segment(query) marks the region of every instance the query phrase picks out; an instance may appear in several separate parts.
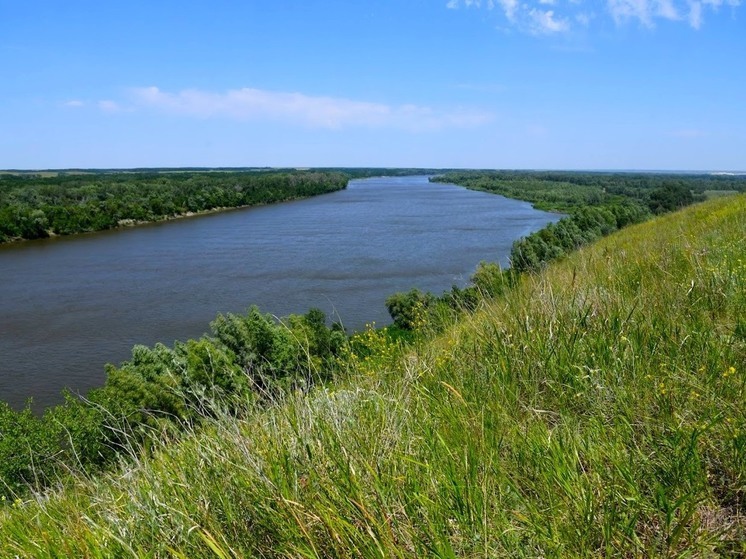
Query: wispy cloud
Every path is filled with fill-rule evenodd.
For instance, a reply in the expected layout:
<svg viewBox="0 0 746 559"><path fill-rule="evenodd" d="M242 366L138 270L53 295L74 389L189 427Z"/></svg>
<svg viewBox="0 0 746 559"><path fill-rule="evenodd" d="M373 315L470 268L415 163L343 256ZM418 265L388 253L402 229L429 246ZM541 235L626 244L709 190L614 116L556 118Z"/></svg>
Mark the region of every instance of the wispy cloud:
<svg viewBox="0 0 746 559"><path fill-rule="evenodd" d="M587 27L592 19L589 14L588 9L596 9L586 0L528 0L519 3L518 0L449 0L445 6L450 9L469 8L495 10L502 13L511 26L525 32L544 35L564 33L571 31L574 23ZM606 0L606 13L619 25L635 22L652 29L658 21L683 22L698 30L703 24L706 11L717 12L720 8L726 6L735 9L741 5L742 0Z"/></svg>
<svg viewBox="0 0 746 559"><path fill-rule="evenodd" d="M517 0L498 0L498 3L504 12L508 20L515 21L516 15L519 5Z"/></svg>
<svg viewBox="0 0 746 559"><path fill-rule="evenodd" d="M688 16L690 25L696 29L700 29L702 22L702 4L699 2L693 2Z"/></svg>
<svg viewBox="0 0 746 559"><path fill-rule="evenodd" d="M586 12L576 13L574 17L576 21L583 27L587 27L590 25L593 15Z"/></svg>
<svg viewBox="0 0 746 559"><path fill-rule="evenodd" d="M559 18L555 16L554 10L549 10L531 9L529 15L531 22L531 28L535 34L550 34L568 31L570 27L569 19L563 18Z"/></svg>
<svg viewBox="0 0 746 559"><path fill-rule="evenodd" d="M724 5L735 9L741 5L741 0L689 0L685 1L675 0L608 0L608 7L611 14L617 23L621 23L627 20L636 20L648 27L653 27L655 20L660 19L672 21L686 21L693 29L699 29L703 23L705 10L716 12Z"/></svg>
<svg viewBox="0 0 746 559"><path fill-rule="evenodd" d="M450 0L445 6L450 9L469 8L485 8L489 10L497 9L502 13L509 24L522 30L534 34L552 34L564 32L570 29L569 20L563 16L558 16L555 9L545 9L549 7L554 8L558 0L535 0L531 2L520 3L516 0Z"/></svg>
<svg viewBox="0 0 746 559"><path fill-rule="evenodd" d="M519 7L518 0L449 0L446 6L450 9L457 9L463 6L467 8L473 7L478 8L484 7L491 10L498 6L504 13L508 20L513 21L516 13Z"/></svg>
<svg viewBox="0 0 746 559"><path fill-rule="evenodd" d="M100 110L111 113L118 112L122 111L123 109L121 105L115 101L111 100L102 100L98 101L97 105Z"/></svg>
<svg viewBox="0 0 746 559"><path fill-rule="evenodd" d="M690 9L688 15L688 20L691 26L696 29L700 28L703 22L703 17L702 12L705 7L717 11L722 6L729 6L733 8L740 6L742 0L694 0L690 2Z"/></svg>
<svg viewBox="0 0 746 559"><path fill-rule="evenodd" d="M79 108L85 106L85 102L78 100L69 100L62 103L62 106L70 108Z"/></svg>
<svg viewBox="0 0 746 559"><path fill-rule="evenodd" d="M189 89L176 92L168 92L155 87L131 89L131 101L135 108L146 109L198 118L227 118L237 120L267 120L282 121L311 127L333 129L348 127L397 128L417 131L453 127L471 127L478 126L490 120L492 115L484 111L464 109L444 110L412 104L394 106L385 104L325 96L312 96L297 92L291 93L248 88L217 92Z"/></svg>
<svg viewBox="0 0 746 559"><path fill-rule="evenodd" d="M674 21L681 19L679 13L671 0L608 0L608 9L614 19L618 24L623 23L629 20L637 20L647 27L652 27L654 20L659 18Z"/></svg>

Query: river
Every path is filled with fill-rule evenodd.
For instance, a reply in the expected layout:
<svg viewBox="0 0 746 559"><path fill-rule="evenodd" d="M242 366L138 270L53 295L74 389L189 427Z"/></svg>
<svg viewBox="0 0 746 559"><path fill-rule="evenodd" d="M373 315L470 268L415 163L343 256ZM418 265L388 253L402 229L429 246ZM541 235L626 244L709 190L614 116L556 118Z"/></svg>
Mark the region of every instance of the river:
<svg viewBox="0 0 746 559"><path fill-rule="evenodd" d="M380 325L390 322L384 303L386 296L415 287L438 294L456 284L463 287L481 259L506 264L513 241L559 218L533 209L527 203L447 184L431 183L424 176L354 180L343 191L298 201L226 212L120 230L0 246L0 398L18 410L31 397L36 411L61 401L62 388L82 393L105 382L104 364L128 360L133 344L171 343L200 336L219 312L243 312L254 303L264 312L282 316L317 307L352 331L374 321Z"/></svg>

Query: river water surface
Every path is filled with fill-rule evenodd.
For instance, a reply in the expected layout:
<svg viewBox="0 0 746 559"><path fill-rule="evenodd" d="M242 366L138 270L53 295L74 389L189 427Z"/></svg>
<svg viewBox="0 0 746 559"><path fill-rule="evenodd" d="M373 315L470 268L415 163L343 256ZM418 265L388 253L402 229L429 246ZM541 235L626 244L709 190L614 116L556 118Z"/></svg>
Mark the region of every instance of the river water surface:
<svg viewBox="0 0 746 559"><path fill-rule="evenodd" d="M429 183L426 176L354 180L346 190L305 200L214 214L116 231L24 243L0 248L0 398L18 409L32 396L35 411L59 402L64 387L83 393L105 381L104 364L128 360L133 344L171 343L200 336L219 312L243 312L254 303L264 312L281 316L318 307L349 330L360 329L368 322L390 323L384 302L387 295L415 287L438 294L456 284L463 287L481 259L506 264L512 241L559 219L556 215L535 211L530 204L447 184Z"/></svg>

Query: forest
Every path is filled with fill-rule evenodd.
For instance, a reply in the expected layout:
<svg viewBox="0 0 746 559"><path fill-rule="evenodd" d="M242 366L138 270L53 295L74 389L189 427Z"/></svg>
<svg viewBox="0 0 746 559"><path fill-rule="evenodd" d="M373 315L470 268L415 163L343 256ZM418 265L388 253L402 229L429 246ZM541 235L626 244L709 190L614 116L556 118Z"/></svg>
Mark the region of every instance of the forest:
<svg viewBox="0 0 746 559"><path fill-rule="evenodd" d="M129 172L86 171L49 173L0 173L0 243L104 230L137 223L156 221L213 210L273 203L321 194L345 188L350 176L336 171L258 170L234 171L181 170L177 171L138 170Z"/></svg>
<svg viewBox="0 0 746 559"><path fill-rule="evenodd" d="M548 263L627 225L644 221L653 216L676 210L714 196L746 191L746 177L736 175L638 173L499 171L463 171L447 173L434 177L434 181L449 182L530 202L538 209L566 214L563 219L515 242L510 253L511 269L518 271L536 271Z"/></svg>
<svg viewBox="0 0 746 559"><path fill-rule="evenodd" d="M205 212L286 201L327 193L345 188L349 180L374 176L402 176L416 174L434 174L443 171L433 169L344 168L290 169L258 168L155 168L151 169L79 169L32 171L0 171L0 243L106 230L129 225L159 221Z"/></svg>

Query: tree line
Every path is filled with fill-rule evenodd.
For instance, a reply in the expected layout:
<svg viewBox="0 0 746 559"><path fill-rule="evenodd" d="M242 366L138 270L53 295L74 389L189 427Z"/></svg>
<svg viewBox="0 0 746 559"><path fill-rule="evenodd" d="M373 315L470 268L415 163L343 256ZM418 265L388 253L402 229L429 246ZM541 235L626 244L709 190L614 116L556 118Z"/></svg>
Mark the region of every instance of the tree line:
<svg viewBox="0 0 746 559"><path fill-rule="evenodd" d="M377 176L399 176L437 173L435 169L345 168L324 168L304 170L257 168L226 168L204 169L197 168L116 170L71 169L58 171L14 171L0 172L0 243L104 230L134 223L159 221L189 214L219 209L274 203L331 192L345 188L349 180Z"/></svg>
<svg viewBox="0 0 746 559"><path fill-rule="evenodd" d="M81 174L64 173L50 177L33 174L0 175L0 243L16 240L41 238L110 229L130 223L158 221L187 214L217 209L266 204L327 193L345 188L349 178L345 173L332 171L160 172L97 172Z"/></svg>
<svg viewBox="0 0 746 559"><path fill-rule="evenodd" d="M498 171L465 171L448 173L433 178L434 181L449 182L530 202L537 208L567 214L561 220L514 242L510 257L510 267L518 272L539 270L549 262L630 224L642 222L652 216L679 209L705 199L708 192L746 192L746 177L734 175L693 175L636 173Z"/></svg>

